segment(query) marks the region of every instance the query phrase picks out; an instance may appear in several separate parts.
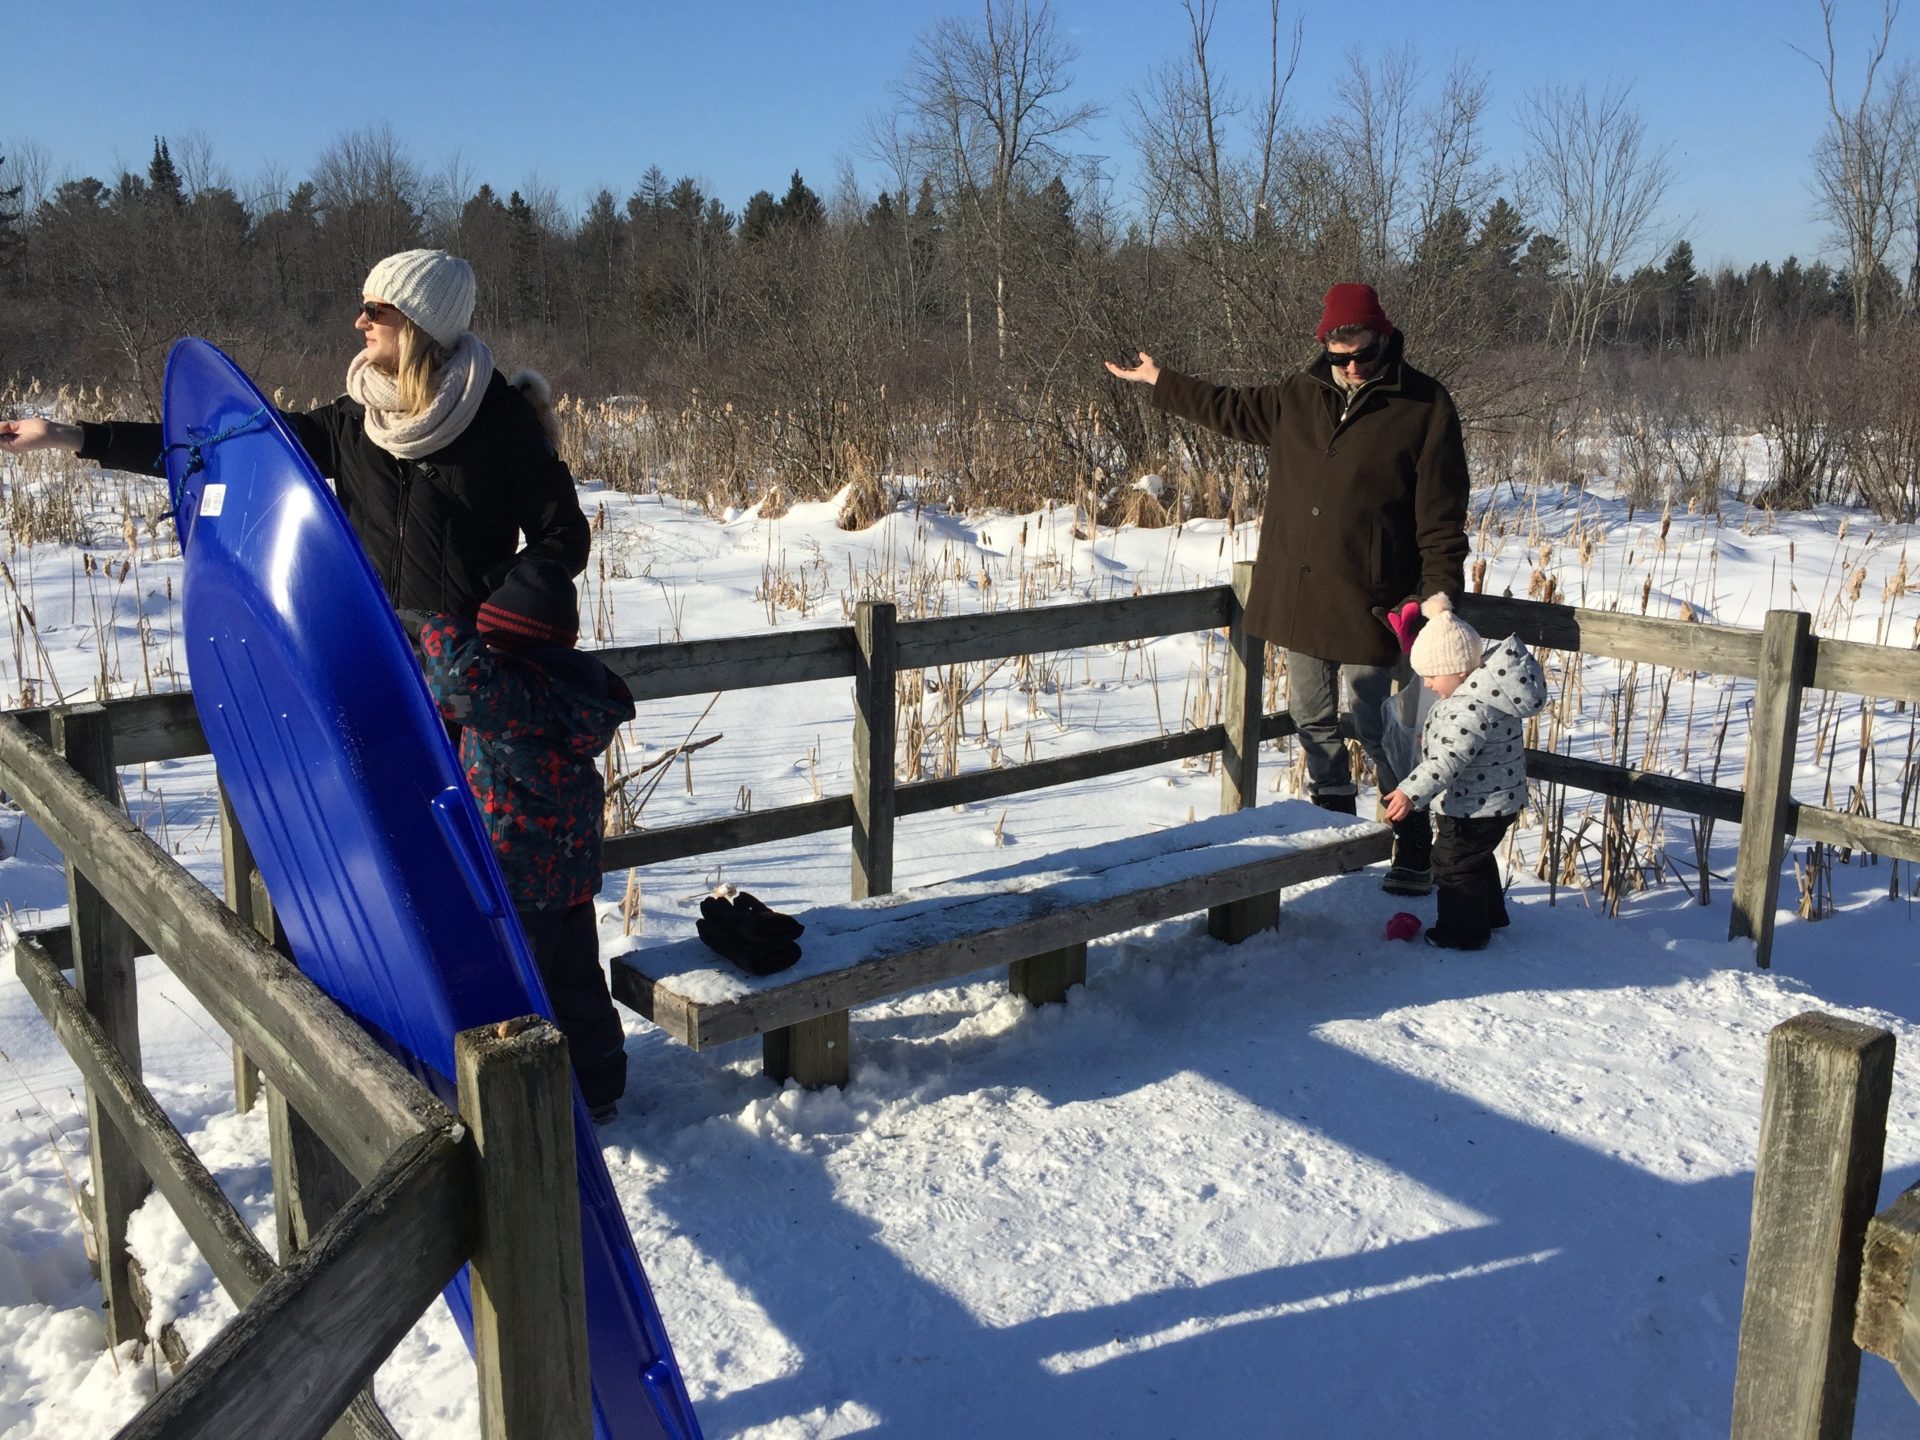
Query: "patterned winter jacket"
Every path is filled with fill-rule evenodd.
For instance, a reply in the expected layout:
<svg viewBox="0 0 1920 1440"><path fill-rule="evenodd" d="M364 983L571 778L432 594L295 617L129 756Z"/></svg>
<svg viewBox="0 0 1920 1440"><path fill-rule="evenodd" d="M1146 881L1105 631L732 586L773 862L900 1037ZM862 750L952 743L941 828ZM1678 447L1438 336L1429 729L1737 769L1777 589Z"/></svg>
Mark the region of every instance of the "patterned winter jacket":
<svg viewBox="0 0 1920 1440"><path fill-rule="evenodd" d="M1422 732L1423 761L1398 787L1418 807L1433 801L1436 812L1457 818L1482 818L1519 813L1527 800L1522 721L1542 709L1548 697L1541 666L1516 635L1499 644L1448 698L1435 702Z"/></svg>
<svg viewBox="0 0 1920 1440"><path fill-rule="evenodd" d="M592 656L564 647L491 647L467 619L438 614L420 632L428 684L444 716L462 726L459 756L517 908L563 909L590 899L600 889L604 788L596 760L636 710L626 684Z"/></svg>

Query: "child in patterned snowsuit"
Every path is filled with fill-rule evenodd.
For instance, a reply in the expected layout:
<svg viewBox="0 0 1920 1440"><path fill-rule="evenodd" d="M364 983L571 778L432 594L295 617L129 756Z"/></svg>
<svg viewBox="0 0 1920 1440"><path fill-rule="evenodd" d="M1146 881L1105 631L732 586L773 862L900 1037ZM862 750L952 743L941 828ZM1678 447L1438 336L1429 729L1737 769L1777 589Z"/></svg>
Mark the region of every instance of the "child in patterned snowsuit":
<svg viewBox="0 0 1920 1440"><path fill-rule="evenodd" d="M1492 930L1509 924L1495 850L1527 800L1522 721L1545 706L1546 689L1541 667L1518 637L1510 637L1483 658L1481 637L1453 612L1448 596L1438 593L1422 606L1429 620L1414 641L1410 657L1413 669L1437 698L1422 729L1420 764L1384 799L1389 820L1397 821L1431 801L1438 818L1431 861L1438 894L1438 916L1425 941L1440 948L1478 950L1487 944Z"/></svg>
<svg viewBox="0 0 1920 1440"><path fill-rule="evenodd" d="M454 615L433 615L420 631L426 677L444 718L459 725L459 755L572 1060L583 1098L597 1120L611 1119L627 1082L624 1034L601 968L593 899L600 889L604 788L596 760L636 710L626 684L594 658L575 650L579 606L566 568L543 557L527 557L494 590L472 621Z"/></svg>

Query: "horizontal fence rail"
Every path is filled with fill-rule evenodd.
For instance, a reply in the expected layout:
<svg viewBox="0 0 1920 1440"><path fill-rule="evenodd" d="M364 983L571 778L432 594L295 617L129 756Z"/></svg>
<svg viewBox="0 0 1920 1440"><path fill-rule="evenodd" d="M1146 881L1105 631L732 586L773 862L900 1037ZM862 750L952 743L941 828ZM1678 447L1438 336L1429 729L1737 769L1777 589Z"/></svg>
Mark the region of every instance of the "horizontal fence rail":
<svg viewBox="0 0 1920 1440"><path fill-rule="evenodd" d="M416 1135L449 1124L447 1109L302 974L139 829L134 822L13 718L0 714L0 785L194 995L316 1126L337 1155L363 1180L376 1173L398 1146Z"/></svg>
<svg viewBox="0 0 1920 1440"><path fill-rule="evenodd" d="M1239 609L1232 586L1214 587L987 614L898 621L893 628L895 669L925 668L1138 640L1231 624ZM1472 593L1462 598L1461 613L1488 635L1516 634L1533 646L1752 679L1761 675L1761 632ZM860 653L855 626L805 627L723 639L602 649L596 653L625 679L639 701L733 690L855 677ZM1231 742L1225 726L1215 725L1033 762L897 786L891 814L909 816L1225 751ZM855 796L842 796L608 837L602 862L608 870L648 865L848 828L856 818ZM1536 750L1529 752L1530 774L1539 780L1723 820L1740 821L1743 791ZM1920 652L1810 636L1797 662L1803 684L1920 703ZM188 693L106 702L118 764L204 754L205 742ZM1913 827L1789 801L1790 832L1814 842L1856 847L1906 860L1916 860ZM1261 741L1294 733L1290 717L1280 712L1259 717ZM50 711L16 712L21 723L46 739Z"/></svg>
<svg viewBox="0 0 1920 1440"><path fill-rule="evenodd" d="M15 942L15 966L19 978L130 1146L147 1175L152 1178L236 1307L244 1307L272 1278L278 1267L102 1028L61 973L52 957L34 938L22 936Z"/></svg>

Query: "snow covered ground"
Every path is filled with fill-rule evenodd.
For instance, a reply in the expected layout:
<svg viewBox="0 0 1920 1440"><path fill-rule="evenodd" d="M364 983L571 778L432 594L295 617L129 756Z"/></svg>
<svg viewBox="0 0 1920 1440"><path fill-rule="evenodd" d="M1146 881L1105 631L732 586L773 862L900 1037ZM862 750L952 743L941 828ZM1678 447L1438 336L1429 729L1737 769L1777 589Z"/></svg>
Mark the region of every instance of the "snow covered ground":
<svg viewBox="0 0 1920 1440"><path fill-rule="evenodd" d="M1671 870L1607 919L1589 882L1549 887L1532 873L1536 827L1516 852L1514 926L1482 954L1446 954L1381 938L1395 902L1368 872L1290 892L1278 932L1226 948L1188 919L1093 946L1087 986L1062 1006L1030 1011L989 974L855 1013L855 1079L842 1093L780 1090L760 1076L753 1043L695 1055L629 1018L630 1101L605 1135L608 1160L708 1436L1689 1436L1727 1431L1767 1029L1812 1007L1891 1027L1908 1047L1920 1012L1920 921L1909 868L1835 865L1833 915L1814 924L1784 912L1769 973L1725 937L1734 827L1714 835L1712 904L1701 908L1686 817L1670 816L1655 843ZM845 620L853 597L896 595L904 618L1216 583L1252 545L1248 527L1075 531L1072 513L969 516L906 505L868 532L839 532L831 503L715 519L664 497L619 495L586 485L596 535L587 593L598 643L633 643ZM1909 646L1920 641L1919 536L1854 516L1637 516L1599 491L1498 498L1474 529L1488 589L1523 594L1549 574L1572 603L1756 626L1770 604L1813 610L1819 632ZM0 1435L106 1435L163 1383L150 1358L107 1351L71 1189L88 1173L78 1076L12 976L0 990ZM1189 635L929 678L923 758L929 775L1144 737L1197 720L1223 657L1218 636ZM6 563L33 618L0 666L3 698L172 684L179 560L103 501L95 549L12 539ZM692 734L725 737L669 771L642 814L652 826L845 792L851 769L848 687L829 683L645 706L619 759L629 769ZM900 823L896 883L946 879L1214 812L1219 783L1203 764L1121 776ZM156 960L141 965L144 1065L155 1091L271 1247L264 1117L232 1115L226 1040ZM1722 717L1721 783L1737 783L1750 685L1592 662L1581 676L1567 748L1613 758L1613 697L1636 687L1630 759L1705 779ZM846 838L833 834L610 877L603 895L607 951L689 934L700 894L725 879L786 910L845 895ZM1913 754L1913 710L1809 695L1799 796L1843 805L1857 776L1891 819ZM473 1369L443 1307L436 1307L380 1372L379 1399L406 1435L476 1434ZM167 1318L198 1348L232 1312L160 1199L138 1215L133 1239ZM216 873L208 761L124 771L130 810L200 875ZM0 894L25 926L56 922L65 893L50 845L17 816L0 816ZM1896 1081L1884 1197L1920 1179L1920 1063ZM1910 1435L1920 1414L1887 1365L1866 1359L1857 1435ZM1291 752L1268 748L1262 794L1292 794Z"/></svg>

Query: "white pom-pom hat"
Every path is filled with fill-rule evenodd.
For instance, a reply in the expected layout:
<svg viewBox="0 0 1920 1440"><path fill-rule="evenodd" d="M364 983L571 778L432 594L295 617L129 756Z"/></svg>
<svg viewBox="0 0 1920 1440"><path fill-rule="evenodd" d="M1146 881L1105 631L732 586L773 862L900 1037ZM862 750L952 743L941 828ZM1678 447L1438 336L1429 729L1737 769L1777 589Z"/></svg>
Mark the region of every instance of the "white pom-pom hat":
<svg viewBox="0 0 1920 1440"><path fill-rule="evenodd" d="M1409 660L1415 673L1423 677L1469 673L1479 666L1484 652L1484 644L1478 632L1455 613L1451 600L1444 592L1428 598L1421 607L1427 621L1414 639Z"/></svg>

